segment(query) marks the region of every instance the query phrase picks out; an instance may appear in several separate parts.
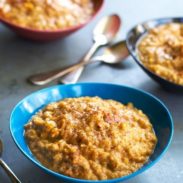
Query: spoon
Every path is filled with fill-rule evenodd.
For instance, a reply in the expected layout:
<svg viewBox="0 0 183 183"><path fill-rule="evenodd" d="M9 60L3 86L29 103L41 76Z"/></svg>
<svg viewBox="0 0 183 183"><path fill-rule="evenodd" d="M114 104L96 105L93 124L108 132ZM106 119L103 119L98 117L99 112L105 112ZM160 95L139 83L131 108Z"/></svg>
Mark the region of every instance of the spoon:
<svg viewBox="0 0 183 183"><path fill-rule="evenodd" d="M5 171L11 180L12 183L21 183L21 182L16 176L13 172L8 166L2 159L3 145L1 138L0 141L0 165Z"/></svg>
<svg viewBox="0 0 183 183"><path fill-rule="evenodd" d="M88 62L93 54L94 54L99 47L102 46L109 44L114 38L119 30L121 24L120 17L117 15L113 15L105 17L95 26L93 33L93 37L94 43L92 47L86 55L81 59L87 62ZM84 69L84 67L81 67L75 71L71 73L70 73L61 79L61 82L65 84L74 83L76 83L78 80Z"/></svg>
<svg viewBox="0 0 183 183"><path fill-rule="evenodd" d="M91 63L100 61L109 64L116 64L120 62L126 58L129 54L125 41L121 41L109 47L105 48L103 53L101 56L97 56L92 59L88 61L83 61L72 65L64 69L59 69L52 71L47 72L35 75L30 78L30 81L34 84L39 85L43 85L48 83L65 75L79 68Z"/></svg>
<svg viewBox="0 0 183 183"><path fill-rule="evenodd" d="M114 38L119 30L121 23L119 16L114 14L115 15L112 15L102 18L96 26L93 33L94 44L93 45L86 55L81 59L80 63L84 62L88 62L92 56L96 51L99 47L109 44ZM51 72L50 71L46 78L46 76L45 74L42 78L40 74L33 76L32 75L29 79L31 82L32 83L36 85L43 85L48 83L58 78L59 77L64 76L59 74L60 72L60 68L59 70ZM79 69L73 73L72 81L70 82L76 82L79 78L80 75L83 70L83 67L78 67ZM67 79L65 77L65 82L63 83L67 83Z"/></svg>

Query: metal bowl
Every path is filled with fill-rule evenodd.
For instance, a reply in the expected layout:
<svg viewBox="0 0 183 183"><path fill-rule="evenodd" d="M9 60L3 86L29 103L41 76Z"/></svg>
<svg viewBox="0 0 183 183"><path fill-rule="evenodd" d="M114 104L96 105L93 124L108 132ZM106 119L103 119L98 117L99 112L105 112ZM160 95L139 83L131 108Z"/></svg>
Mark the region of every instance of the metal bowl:
<svg viewBox="0 0 183 183"><path fill-rule="evenodd" d="M148 33L148 30L163 24L172 23L183 23L183 18L179 18L174 17L176 18L163 18L151 20L147 21L137 25L130 30L127 35L126 42L127 47L131 55L139 66L153 79L156 81L165 88L171 90L179 90L183 91L183 86L179 85L165 79L158 75L154 73L144 66L142 62L139 60L137 50L137 46L140 39L147 33Z"/></svg>

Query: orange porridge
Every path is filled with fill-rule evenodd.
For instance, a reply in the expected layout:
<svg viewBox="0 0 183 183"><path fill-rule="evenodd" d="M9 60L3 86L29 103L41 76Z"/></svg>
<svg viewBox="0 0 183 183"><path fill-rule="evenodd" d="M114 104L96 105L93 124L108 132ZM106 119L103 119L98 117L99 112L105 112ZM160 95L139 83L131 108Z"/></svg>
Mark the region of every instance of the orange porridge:
<svg viewBox="0 0 183 183"><path fill-rule="evenodd" d="M150 70L161 77L170 81L176 84L183 85L183 24L179 23L170 23L168 24L164 24L150 30L149 31L147 35L140 41L138 47L138 51L139 57L143 64Z"/></svg>
<svg viewBox="0 0 183 183"><path fill-rule="evenodd" d="M92 0L2 0L0 3L0 17L10 22L20 26L34 29L43 30L52 30L63 29L78 25L86 22L92 15L94 10L93 8L93 4Z"/></svg>
<svg viewBox="0 0 183 183"><path fill-rule="evenodd" d="M54 171L65 175L81 179L98 180L112 179L130 174L142 167L148 160L154 149L157 142L157 139L152 126L147 116L140 110L136 108L130 103L125 105L113 100L104 100L98 97L82 97L78 98L69 98L56 102L50 104L33 116L31 120L25 126L25 137L29 147L35 157L39 160L41 164Z"/></svg>

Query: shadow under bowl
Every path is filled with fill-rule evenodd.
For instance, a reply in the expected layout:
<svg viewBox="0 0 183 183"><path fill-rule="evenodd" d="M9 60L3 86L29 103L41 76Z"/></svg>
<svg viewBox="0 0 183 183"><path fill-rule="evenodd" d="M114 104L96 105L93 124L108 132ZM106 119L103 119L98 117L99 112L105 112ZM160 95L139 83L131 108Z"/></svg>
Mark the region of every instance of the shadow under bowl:
<svg viewBox="0 0 183 183"><path fill-rule="evenodd" d="M140 60L139 61L137 49L138 44L143 36L151 29L163 24L172 23L183 23L183 18L179 17L174 17L176 18L163 18L151 20L141 23L137 25L130 30L127 35L126 42L127 47L131 55L136 62L151 78L157 82L163 87L166 89L173 91L183 91L183 86L176 84L163 78L146 68Z"/></svg>
<svg viewBox="0 0 183 183"><path fill-rule="evenodd" d="M99 13L103 6L104 2L104 0L93 0L94 6L94 12L90 19L85 22L85 23L68 28L64 29L52 30L40 30L32 29L27 27L23 27L10 22L0 17L0 22L1 22L6 26L8 27L18 35L22 37L30 40L42 42L46 42L55 40L66 37L67 36L79 30L88 24L91 20L95 18L95 16Z"/></svg>
<svg viewBox="0 0 183 183"><path fill-rule="evenodd" d="M63 85L58 85L38 91L26 97L17 104L13 110L11 114L10 123L10 130L13 138L16 144L23 154L36 165L41 168L48 173L56 176L63 181L75 183L110 183L121 182L131 178L143 172L152 166L159 161L168 148L172 139L173 133L173 121L170 113L166 107L161 101L150 94L143 91L139 90L126 86L110 84L100 83L77 83L79 84ZM158 142L154 151L149 160L142 168L131 174L126 176L114 179L97 181L77 179L60 174L48 169L41 164L36 159L30 151L24 137L24 126L37 111L41 109L46 105L53 102L67 98L80 97L84 96L89 96L91 97L98 96L104 99L112 99L120 102L126 104L132 102L134 106L143 111L149 118L153 126L158 139Z"/></svg>

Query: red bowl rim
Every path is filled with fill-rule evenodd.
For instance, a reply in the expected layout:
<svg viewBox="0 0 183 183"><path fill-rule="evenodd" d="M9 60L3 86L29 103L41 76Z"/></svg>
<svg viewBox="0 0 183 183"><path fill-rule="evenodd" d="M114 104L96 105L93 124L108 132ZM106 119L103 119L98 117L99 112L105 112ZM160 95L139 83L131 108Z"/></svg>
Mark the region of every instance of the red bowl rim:
<svg viewBox="0 0 183 183"><path fill-rule="evenodd" d="M87 24L96 17L99 12L100 12L104 5L104 0L92 0L96 5L96 1L99 5L90 18L84 23L74 26L73 26L69 28L62 29L52 30L44 30L34 29L26 27L21 26L4 19L5 18L0 17L0 24L1 22L7 24L9 26L16 27L14 28L21 29L33 32L42 33L59 33L64 32L62 33L73 31L78 29L82 27Z"/></svg>

